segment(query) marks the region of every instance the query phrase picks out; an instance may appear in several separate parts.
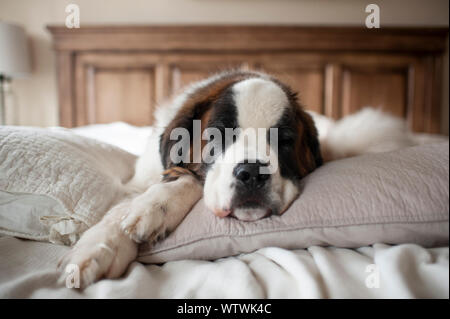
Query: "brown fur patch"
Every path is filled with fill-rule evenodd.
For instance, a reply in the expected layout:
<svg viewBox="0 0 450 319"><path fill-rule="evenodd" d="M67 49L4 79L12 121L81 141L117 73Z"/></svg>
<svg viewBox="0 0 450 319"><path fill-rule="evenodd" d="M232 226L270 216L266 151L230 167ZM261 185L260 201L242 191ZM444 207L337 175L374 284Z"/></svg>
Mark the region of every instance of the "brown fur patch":
<svg viewBox="0 0 450 319"><path fill-rule="evenodd" d="M189 175L193 176L197 178L196 174L192 171L188 169L181 167L177 166L173 166L162 173L164 182L170 182L175 180L184 175Z"/></svg>
<svg viewBox="0 0 450 319"><path fill-rule="evenodd" d="M287 85L279 81L278 79L271 77L271 80L278 84L284 91L288 97L290 104L294 107L295 117L297 124L298 139L294 149L297 156L297 163L301 176L304 177L315 169L323 164L323 162L318 137L318 133L312 118L307 112L305 112L301 104L299 103L297 93L292 91L292 89Z"/></svg>
<svg viewBox="0 0 450 319"><path fill-rule="evenodd" d="M297 141L294 147L295 149L296 159L300 174L300 178L302 178L324 163L323 162L318 137L318 133L313 120L311 116L306 112L298 101L297 93L293 92L291 88L274 78L271 79L278 84L284 91L287 95L291 106L293 106L295 115L298 137Z"/></svg>
<svg viewBox="0 0 450 319"><path fill-rule="evenodd" d="M318 134L311 116L300 108L297 108L297 128L299 137L295 146L295 152L297 155L298 166L302 177L306 176L316 168L322 165L323 160L320 152L320 148L318 140Z"/></svg>

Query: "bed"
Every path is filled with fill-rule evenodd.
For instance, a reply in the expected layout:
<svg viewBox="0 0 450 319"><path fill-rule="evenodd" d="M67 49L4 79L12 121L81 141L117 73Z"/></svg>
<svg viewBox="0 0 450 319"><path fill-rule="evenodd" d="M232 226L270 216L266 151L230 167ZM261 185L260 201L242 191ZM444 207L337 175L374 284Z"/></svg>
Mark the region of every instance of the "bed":
<svg viewBox="0 0 450 319"><path fill-rule="evenodd" d="M116 172L124 181L130 173L123 166L142 152L153 121L153 108L186 83L226 67L246 67L266 70L277 75L299 90L302 101L309 109L337 120L369 104L406 119L410 129L417 133L414 137L419 147L431 147L425 151L406 150L412 154L438 153L437 171L448 184L448 138L429 134L440 132L440 115L441 65L447 31L442 29L383 29L372 32L354 27L346 28L204 26L178 27L106 27L100 26L71 30L61 27L49 27L55 42L61 125L69 129L57 128L47 129L42 133L51 137L57 133L73 142L70 146L81 149L96 139L104 152L115 152L121 160ZM195 254L178 259L179 253L141 255L141 262L132 263L124 276L116 280L103 280L82 291L65 287L58 279L61 274L55 270L58 259L70 248L64 245L77 239L69 234L81 233L84 229L77 223L68 224L64 218L58 220L56 233L28 236L4 232L0 239L0 297L5 298L449 298L448 203L448 189L442 183L435 187L443 191L435 201L442 205L434 206L438 228L410 229L409 225L419 225L423 220L374 225L383 228L385 234L395 228L396 234L407 233L409 240L392 238L385 243L376 237L367 245L348 244L350 238L341 238L343 245L334 245L322 238L299 249L290 244L249 246L242 250L233 250L237 241L230 238L226 253L209 258ZM56 217L59 209L50 202L21 193L21 200L4 195L0 200L0 215L13 211ZM25 129L14 131L17 136L30 133ZM75 203L82 206L84 200L80 196ZM77 137L89 138L78 143ZM342 237L352 233L340 232Z"/></svg>

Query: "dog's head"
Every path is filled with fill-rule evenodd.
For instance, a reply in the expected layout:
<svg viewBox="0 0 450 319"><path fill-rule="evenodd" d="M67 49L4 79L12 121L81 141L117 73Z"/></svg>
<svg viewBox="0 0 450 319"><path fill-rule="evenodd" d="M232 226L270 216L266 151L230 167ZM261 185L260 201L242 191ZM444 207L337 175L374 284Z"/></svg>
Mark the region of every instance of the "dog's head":
<svg viewBox="0 0 450 319"><path fill-rule="evenodd" d="M181 107L174 119L170 122L161 138L161 154L166 170L165 176L168 180L185 173L193 174L204 182L204 200L207 207L219 217L232 216L243 221L251 221L263 218L272 214L282 214L299 194L299 181L322 163L316 128L310 116L302 110L294 93L285 85L273 78L263 74L250 72L231 72L206 81L195 87L185 96Z"/></svg>

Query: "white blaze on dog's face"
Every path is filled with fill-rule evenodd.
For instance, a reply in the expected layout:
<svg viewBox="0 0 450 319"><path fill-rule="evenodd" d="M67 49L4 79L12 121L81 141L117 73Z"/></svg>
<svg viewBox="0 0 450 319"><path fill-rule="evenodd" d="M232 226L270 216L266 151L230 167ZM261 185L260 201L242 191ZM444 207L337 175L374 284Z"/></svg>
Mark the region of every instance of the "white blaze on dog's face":
<svg viewBox="0 0 450 319"><path fill-rule="evenodd" d="M161 137L161 155L165 169L164 177L167 182L183 174L192 174L204 181L204 203L216 215L220 217L231 216L244 221L254 221L273 214L282 214L299 194L299 181L322 163L316 129L310 116L302 110L297 101L296 96L288 87L267 75L251 72L231 72L219 76L190 92ZM208 141L202 141L202 163L174 163L169 154L176 141L170 140L170 132L180 127L192 134L195 130L192 120L200 120L203 138L212 136L211 131L219 132L219 139L215 136ZM217 145L221 146L214 149L208 161L203 155L211 150L204 145ZM191 161L197 155L191 144ZM236 134L230 138L230 131Z"/></svg>

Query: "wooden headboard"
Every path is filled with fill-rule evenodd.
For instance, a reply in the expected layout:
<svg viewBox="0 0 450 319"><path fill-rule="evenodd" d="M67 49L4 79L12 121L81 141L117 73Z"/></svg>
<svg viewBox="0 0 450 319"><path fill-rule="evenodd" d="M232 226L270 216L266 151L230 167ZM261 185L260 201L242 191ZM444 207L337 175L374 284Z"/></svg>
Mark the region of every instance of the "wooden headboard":
<svg viewBox="0 0 450 319"><path fill-rule="evenodd" d="M395 115L406 118L411 128L415 131L435 133L440 131L442 61L448 29L434 28L392 28L370 29L355 27L232 26L101 26L73 29L57 26L49 26L56 52L60 118L60 125L69 127L122 120L137 125L152 125L154 106L191 81L204 77L213 72L232 67L244 67L263 70L279 77L299 92L301 102L307 108L338 119L368 105L382 108Z"/></svg>

